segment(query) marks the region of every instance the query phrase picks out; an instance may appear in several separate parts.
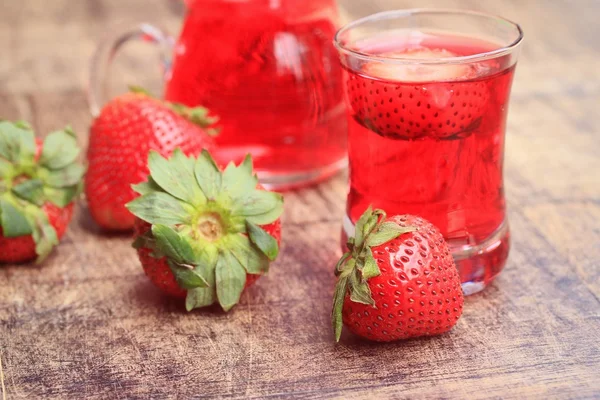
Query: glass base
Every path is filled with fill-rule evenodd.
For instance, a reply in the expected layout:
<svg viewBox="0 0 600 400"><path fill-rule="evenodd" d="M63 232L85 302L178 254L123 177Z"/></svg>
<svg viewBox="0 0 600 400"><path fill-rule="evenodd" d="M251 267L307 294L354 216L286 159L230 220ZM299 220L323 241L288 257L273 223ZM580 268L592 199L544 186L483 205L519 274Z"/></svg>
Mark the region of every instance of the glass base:
<svg viewBox="0 0 600 400"><path fill-rule="evenodd" d="M275 173L258 169L257 174L261 185L270 190L276 190L280 191L293 189L318 183L334 175L347 167L348 162L346 157L345 157L329 165L314 169L301 171L297 171L289 173Z"/></svg>
<svg viewBox="0 0 600 400"><path fill-rule="evenodd" d="M500 273L504 266L508 257L510 242L509 226L506 220L496 229L496 231L483 241L474 245L458 245L454 244L450 241L449 246L461 278L463 291L465 295L470 295L481 291ZM354 225L347 215L343 218L342 241L342 246L345 250L346 241L348 236L353 236L355 230Z"/></svg>

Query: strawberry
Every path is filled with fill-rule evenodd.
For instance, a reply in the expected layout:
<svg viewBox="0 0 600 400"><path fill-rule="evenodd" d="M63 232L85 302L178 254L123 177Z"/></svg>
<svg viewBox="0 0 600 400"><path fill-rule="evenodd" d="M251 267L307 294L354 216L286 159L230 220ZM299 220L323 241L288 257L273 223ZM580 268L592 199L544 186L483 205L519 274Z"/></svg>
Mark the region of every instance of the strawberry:
<svg viewBox="0 0 600 400"><path fill-rule="evenodd" d="M426 220L412 215L394 216L386 219L385 211L368 208L356 224L356 235L347 241L348 250L336 265L336 273L339 277L335 292L332 319L336 342L340 337L343 323L356 335L375 341L389 341L445 333L453 327L461 315L464 301L459 275L447 245L438 229Z"/></svg>
<svg viewBox="0 0 600 400"><path fill-rule="evenodd" d="M148 174L146 160L150 149L155 150L166 157L177 147L181 148L185 154L198 155L203 148L212 148L214 142L211 129L206 129L217 120L208 116L208 111L201 107L191 109L179 104L163 102L153 98L140 89L134 88L135 92L125 94L114 99L105 105L91 127L87 156L89 168L85 178L85 191L90 212L94 220L103 228L109 230L129 230L133 228L134 218L124 205L136 197L130 185L142 182Z"/></svg>
<svg viewBox="0 0 600 400"><path fill-rule="evenodd" d="M416 139L424 137L439 139L447 139L467 135L478 127L490 96L485 83L468 80L476 76L478 66L468 65L435 65L421 64L417 65L372 63L366 64L363 68L366 75L376 77L377 79L368 78L355 74L348 74L347 91L354 117L360 123L382 136L398 139ZM421 59L448 57L454 55L446 50L419 48L393 53L385 53L381 56Z"/></svg>
<svg viewBox="0 0 600 400"><path fill-rule="evenodd" d="M186 297L186 309L191 310L218 302L226 312L238 302L243 290L260 276L268 271L269 265L278 255L280 240L280 216L283 209L283 197L279 194L266 191L259 185L249 156L238 166L231 163L222 171L205 149L197 158L185 156L178 148L168 160L154 151L150 152L148 162L150 173L147 181L133 187L141 196L126 205L136 218L134 246L146 274L155 285L167 294L177 297Z"/></svg>
<svg viewBox="0 0 600 400"><path fill-rule="evenodd" d="M71 219L75 200L82 190L82 179L85 169L77 160L80 150L77 145L74 132L69 128L49 134L43 142L35 139L34 133L29 126L21 122L0 121L0 263L15 263L28 261L37 257L38 263L44 260L63 236Z"/></svg>

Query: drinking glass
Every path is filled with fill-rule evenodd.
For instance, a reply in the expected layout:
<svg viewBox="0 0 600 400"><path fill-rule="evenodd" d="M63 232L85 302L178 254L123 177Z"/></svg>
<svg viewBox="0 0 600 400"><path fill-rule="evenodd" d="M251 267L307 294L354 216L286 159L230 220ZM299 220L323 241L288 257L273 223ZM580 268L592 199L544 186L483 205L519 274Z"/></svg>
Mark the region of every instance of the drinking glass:
<svg viewBox="0 0 600 400"><path fill-rule="evenodd" d="M378 13L351 23L338 31L334 40L343 65L349 126L350 187L343 227L344 235L353 235L354 224L369 205L385 210L388 214L415 214L426 218L441 230L450 247L460 273L465 294L481 291L504 267L509 251L509 229L506 213L503 179L503 165L505 130L510 91L523 33L517 24L502 18L473 11L414 9Z"/></svg>

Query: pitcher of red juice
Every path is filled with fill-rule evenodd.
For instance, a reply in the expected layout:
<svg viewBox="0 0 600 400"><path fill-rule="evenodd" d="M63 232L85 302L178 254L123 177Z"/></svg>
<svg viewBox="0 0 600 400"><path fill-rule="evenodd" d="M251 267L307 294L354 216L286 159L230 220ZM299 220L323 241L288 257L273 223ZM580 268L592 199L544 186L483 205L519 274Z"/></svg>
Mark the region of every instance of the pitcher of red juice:
<svg viewBox="0 0 600 400"><path fill-rule="evenodd" d="M339 22L335 0L186 0L187 11L177 43L161 30L148 24L142 24L106 42L97 54L93 67L90 89L90 101L93 112L98 110L98 94L104 81L101 68L107 66L117 49L132 38L155 42L161 48L165 80L165 99L190 106L203 105L219 118L216 160L224 165L230 161L240 162L246 154L251 153L262 184L272 188L284 189L319 181L332 175L346 165L347 123L343 101L342 73L332 41Z"/></svg>

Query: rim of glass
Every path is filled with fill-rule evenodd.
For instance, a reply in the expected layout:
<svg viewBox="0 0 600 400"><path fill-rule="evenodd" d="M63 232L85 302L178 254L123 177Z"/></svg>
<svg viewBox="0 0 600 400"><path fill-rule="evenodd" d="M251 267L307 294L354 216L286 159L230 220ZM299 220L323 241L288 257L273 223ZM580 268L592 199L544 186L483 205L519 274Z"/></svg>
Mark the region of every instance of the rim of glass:
<svg viewBox="0 0 600 400"><path fill-rule="evenodd" d="M373 14L359 19L347 24L338 30L334 37L334 45L340 52L367 61L377 61L395 64L455 64L481 61L499 57L508 54L518 47L522 41L524 36L522 28L516 23L503 17L492 14L470 10L435 8L415 8L408 9L385 11ZM405 18L415 14L448 14L469 15L491 19L506 23L512 26L518 33L517 38L511 43L496 49L466 56L444 57L429 59L421 59L383 56L366 53L351 49L345 46L341 41L341 35L365 23L381 20Z"/></svg>

